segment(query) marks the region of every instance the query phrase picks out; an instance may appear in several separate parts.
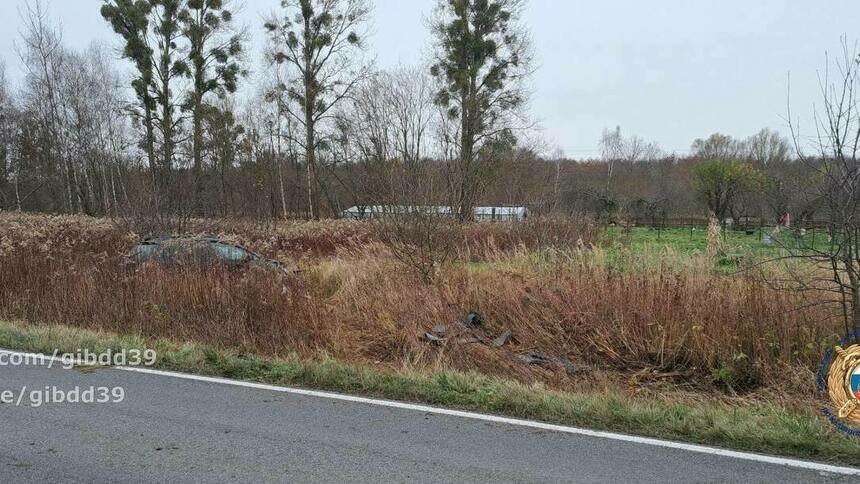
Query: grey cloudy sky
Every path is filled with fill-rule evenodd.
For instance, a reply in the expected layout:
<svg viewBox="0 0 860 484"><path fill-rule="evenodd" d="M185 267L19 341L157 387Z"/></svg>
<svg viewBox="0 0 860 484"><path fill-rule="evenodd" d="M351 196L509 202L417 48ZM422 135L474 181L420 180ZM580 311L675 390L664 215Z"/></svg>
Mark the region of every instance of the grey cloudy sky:
<svg viewBox="0 0 860 484"><path fill-rule="evenodd" d="M523 19L531 30L539 65L533 81L532 115L540 122L542 137L575 158L597 155L597 142L603 128L619 125L626 134L636 134L660 144L665 150L684 152L693 140L717 131L736 136L747 136L766 126L786 132L785 121L789 71L791 75L792 108L806 130L810 129L810 111L819 94L817 74L824 66L826 52L840 52L840 36L846 34L851 43L860 37L860 1L850 0L530 0ZM423 19L430 13L435 0L375 0L372 51L381 67L420 63L429 43ZM50 16L62 24L65 42L72 48L85 48L93 39L111 44L116 40L98 13L100 0L49 0ZM8 76L14 80L22 75L13 46L21 24L18 12L29 0L0 0L4 21L0 30L0 55L6 61ZM239 19L248 26L259 42L262 17L278 8L279 0L247 0ZM252 68L260 64L255 58Z"/></svg>

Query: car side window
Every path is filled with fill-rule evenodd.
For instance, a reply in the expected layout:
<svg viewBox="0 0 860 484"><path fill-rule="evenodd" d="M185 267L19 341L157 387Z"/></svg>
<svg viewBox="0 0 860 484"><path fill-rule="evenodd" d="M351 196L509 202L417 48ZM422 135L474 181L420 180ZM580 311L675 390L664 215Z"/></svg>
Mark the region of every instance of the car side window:
<svg viewBox="0 0 860 484"><path fill-rule="evenodd" d="M159 250L159 246L152 244L139 244L130 252L129 256L134 259L140 262L146 261L152 259L156 255Z"/></svg>
<svg viewBox="0 0 860 484"><path fill-rule="evenodd" d="M251 258L251 254L241 248L221 243L212 243L211 248L218 254L218 258L224 261L238 263Z"/></svg>

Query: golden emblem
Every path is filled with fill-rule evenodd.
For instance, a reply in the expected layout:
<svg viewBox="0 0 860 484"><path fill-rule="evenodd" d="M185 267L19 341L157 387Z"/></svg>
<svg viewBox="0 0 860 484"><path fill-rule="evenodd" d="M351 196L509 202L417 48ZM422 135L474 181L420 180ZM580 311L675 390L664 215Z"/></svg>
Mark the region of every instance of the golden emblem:
<svg viewBox="0 0 860 484"><path fill-rule="evenodd" d="M827 377L827 387L829 396L837 411L838 418L844 422L860 426L860 390L857 383L860 378L860 345L855 344L846 348L836 346L834 350L834 357L829 369Z"/></svg>

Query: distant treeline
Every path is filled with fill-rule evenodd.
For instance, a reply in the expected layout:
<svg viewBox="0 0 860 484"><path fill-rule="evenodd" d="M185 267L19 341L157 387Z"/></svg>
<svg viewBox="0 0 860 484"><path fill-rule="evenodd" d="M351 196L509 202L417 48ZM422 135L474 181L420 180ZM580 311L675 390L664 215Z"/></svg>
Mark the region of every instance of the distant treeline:
<svg viewBox="0 0 860 484"><path fill-rule="evenodd" d="M638 138L622 136L620 128L603 133L599 160L577 161L550 154L529 133L526 82L531 71L527 29L519 22L520 1L470 2L469 21L482 29L463 28L457 2L442 2L432 22L434 56L429 65L380 70L364 60L369 5L359 0L288 1L278 15L250 28L263 28L269 39L261 71L249 77L246 49L248 29L233 18L228 1L144 0L138 2L104 1L100 12L116 33L120 51L96 44L83 51L71 50L38 2L26 14L19 45L25 76L19 85L9 85L0 64L0 209L97 215L157 214L267 218L332 217L351 206L389 203L451 205L468 214L475 205L525 205L535 214L587 213L602 220L753 216L776 220L786 212L799 219L813 217L818 207L806 197L794 196L815 168L793 160L790 141L766 129L744 141L717 134L694 142L689 157L672 156ZM126 60L129 72L118 71L118 56Z"/></svg>

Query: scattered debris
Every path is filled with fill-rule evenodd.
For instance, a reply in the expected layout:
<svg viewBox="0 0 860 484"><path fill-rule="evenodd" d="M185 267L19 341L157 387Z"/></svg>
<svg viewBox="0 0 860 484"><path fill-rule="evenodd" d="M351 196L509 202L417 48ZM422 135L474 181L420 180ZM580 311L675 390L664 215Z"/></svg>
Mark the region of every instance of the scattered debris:
<svg viewBox="0 0 860 484"><path fill-rule="evenodd" d="M428 332L424 333L421 337L423 340L434 343L440 343L448 341L448 337L455 337L462 334L464 329L469 334L464 337L457 340L458 343L467 344L487 341L483 334L476 334L472 333L482 324L481 316L475 312L469 312L463 321L453 323L452 325L446 324L437 324ZM454 326L453 331L451 326Z"/></svg>
<svg viewBox="0 0 860 484"><path fill-rule="evenodd" d="M470 312L462 322L451 325L445 324L436 324L430 331L423 334L420 339L429 343L439 345L446 344L450 341L463 345L479 343L496 348L501 348L513 341L513 334L511 330L506 330L492 339L486 335L484 330L479 328L482 323L481 316L475 312ZM533 351L517 354L517 359L526 364L547 367L563 368L570 376L579 371L570 360L566 358L548 355Z"/></svg>
<svg viewBox="0 0 860 484"><path fill-rule="evenodd" d="M473 312L469 312L463 322L463 324L468 327L479 327L482 323L482 319L479 313Z"/></svg>
<svg viewBox="0 0 860 484"><path fill-rule="evenodd" d="M552 358L537 352L526 352L528 353L523 353L518 356L520 360L527 364L534 364L543 366L552 363Z"/></svg>
<svg viewBox="0 0 860 484"><path fill-rule="evenodd" d="M507 330L493 340L492 343L494 347L498 348L503 346L511 340L512 336L512 332L509 330Z"/></svg>
<svg viewBox="0 0 860 484"><path fill-rule="evenodd" d="M426 341L433 343L437 343L437 344L445 341L446 339L442 337L437 336L431 333L428 332L423 335L423 339Z"/></svg>

